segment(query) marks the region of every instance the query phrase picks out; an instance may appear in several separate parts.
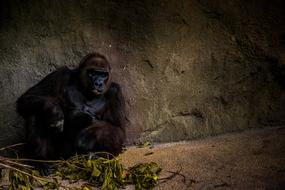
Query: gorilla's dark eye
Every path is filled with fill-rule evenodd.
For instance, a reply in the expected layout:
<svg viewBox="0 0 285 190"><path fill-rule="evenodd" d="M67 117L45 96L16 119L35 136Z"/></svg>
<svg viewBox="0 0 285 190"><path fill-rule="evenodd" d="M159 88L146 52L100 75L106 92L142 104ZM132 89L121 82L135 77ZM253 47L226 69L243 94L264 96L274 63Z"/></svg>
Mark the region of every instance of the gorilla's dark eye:
<svg viewBox="0 0 285 190"><path fill-rule="evenodd" d="M108 77L109 75L109 73L105 71L95 71L95 75L104 77Z"/></svg>
<svg viewBox="0 0 285 190"><path fill-rule="evenodd" d="M99 76L105 78L106 76L106 79L109 75L110 74L106 71L104 71L91 69L87 71L87 75L90 77Z"/></svg>
<svg viewBox="0 0 285 190"><path fill-rule="evenodd" d="M89 77L93 77L95 74L95 70L87 70L87 74Z"/></svg>
<svg viewBox="0 0 285 190"><path fill-rule="evenodd" d="M106 78L109 76L109 73L104 71L92 71L94 72L89 72L88 75L90 77L94 77L95 76L99 77Z"/></svg>

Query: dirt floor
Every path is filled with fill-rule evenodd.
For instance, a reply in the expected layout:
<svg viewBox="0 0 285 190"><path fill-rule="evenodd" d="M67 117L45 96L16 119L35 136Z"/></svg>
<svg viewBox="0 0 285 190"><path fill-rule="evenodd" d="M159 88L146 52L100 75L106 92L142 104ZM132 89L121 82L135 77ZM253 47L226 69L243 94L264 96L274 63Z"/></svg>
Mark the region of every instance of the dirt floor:
<svg viewBox="0 0 285 190"><path fill-rule="evenodd" d="M176 171L182 169L181 174L186 177L177 176L173 179L165 183L159 185L156 189L169 190L198 189L285 189L285 127L275 127L273 128L257 129L239 133L234 133L188 142L173 143L157 145L152 148L141 148L131 147L122 155L122 159L125 164L130 166L136 163L155 161L164 169L160 177L171 175L165 171ZM144 155L153 152L151 155L146 156Z"/></svg>
<svg viewBox="0 0 285 190"><path fill-rule="evenodd" d="M144 148L130 147L121 156L123 164L127 166L132 166L137 163L152 162L157 162L163 170L159 177L160 179L171 175L171 172L180 171L181 175L177 175L173 178L164 183L159 184L155 189L160 190L210 189L285 189L285 127L268 128L249 130L244 132L227 134L194 141L154 145L153 148L148 147ZM66 185L72 187L79 187L83 184L79 182L74 184ZM0 189L4 189L5 181L0 184ZM125 189L130 190L135 189L130 186Z"/></svg>

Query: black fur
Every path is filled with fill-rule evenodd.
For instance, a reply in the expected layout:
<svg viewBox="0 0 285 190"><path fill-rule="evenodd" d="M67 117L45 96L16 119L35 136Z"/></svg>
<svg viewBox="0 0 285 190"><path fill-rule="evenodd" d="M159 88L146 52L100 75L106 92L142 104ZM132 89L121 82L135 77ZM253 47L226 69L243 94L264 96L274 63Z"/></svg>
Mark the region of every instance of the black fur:
<svg viewBox="0 0 285 190"><path fill-rule="evenodd" d="M125 137L125 115L124 100L120 86L116 83L110 81L106 81L106 88L109 88L102 94L96 95L81 85L87 82L78 77L86 67L97 65L96 61L89 63L86 62L93 58L100 58L100 66L105 65L108 70L109 64L105 57L97 53L87 55L77 69L72 70L66 67L64 67L50 74L37 84L24 93L17 101L17 112L26 119L27 133L28 153L30 157L40 159L53 159L66 158L78 152L83 153L98 151L106 151L115 155L121 152Z"/></svg>

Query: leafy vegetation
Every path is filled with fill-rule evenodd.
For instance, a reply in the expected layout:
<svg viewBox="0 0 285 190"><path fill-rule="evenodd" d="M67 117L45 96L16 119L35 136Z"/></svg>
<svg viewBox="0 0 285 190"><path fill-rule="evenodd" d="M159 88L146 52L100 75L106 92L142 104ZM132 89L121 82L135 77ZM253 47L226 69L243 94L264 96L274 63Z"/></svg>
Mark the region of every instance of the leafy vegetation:
<svg viewBox="0 0 285 190"><path fill-rule="evenodd" d="M31 161L35 162L35 160L21 159L15 159L0 157L0 167L9 169L9 190L32 190L39 187L46 189L58 189L61 187L65 189L75 189L88 190L92 187L99 187L103 190L115 190L128 185L134 185L136 190L147 189L153 189L158 182L158 176L161 170L157 163L152 162L148 163L142 163L126 169L121 163L119 158L105 159L107 158L97 157L94 159L85 155L77 155L67 160L52 161L51 169L51 174L48 176L41 176L38 171L29 165L23 163ZM69 180L70 183L76 182L82 180L87 183L81 187L72 188L64 186L61 182L63 180ZM38 162L44 162L43 160Z"/></svg>

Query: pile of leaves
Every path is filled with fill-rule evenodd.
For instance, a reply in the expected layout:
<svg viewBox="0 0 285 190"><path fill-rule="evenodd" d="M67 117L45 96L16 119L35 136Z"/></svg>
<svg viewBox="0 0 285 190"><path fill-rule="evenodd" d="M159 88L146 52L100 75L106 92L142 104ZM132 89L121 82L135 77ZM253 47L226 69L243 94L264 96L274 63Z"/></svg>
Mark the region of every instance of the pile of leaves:
<svg viewBox="0 0 285 190"><path fill-rule="evenodd" d="M108 159L100 157L95 159L88 159L87 156L76 156L66 161L62 162L55 165L55 175L71 181L71 182L76 181L82 179L97 187L101 187L101 189L111 190L120 188L130 184L134 184L136 189L151 189L157 184L158 180L158 174L160 173L161 169L156 163L152 162L150 163L138 164L132 167L126 169L120 162L118 158Z"/></svg>
<svg viewBox="0 0 285 190"><path fill-rule="evenodd" d="M46 189L58 189L61 187L65 189L88 190L92 187L99 187L103 190L113 190L118 189L127 185L134 185L136 190L145 189L153 189L158 182L158 176L161 170L157 163L152 162L139 164L129 168L125 168L121 163L119 158L108 159L100 157L96 157L96 158L84 155L77 155L67 160L52 161L53 163L50 170L51 174L48 176L41 176L38 171L31 166L23 163L30 161L36 162L35 160L19 159L15 159L0 157L0 167L9 169L9 190L32 190L39 187ZM80 180L84 182L82 186L78 188L64 186L61 182L68 179L71 184ZM46 161L38 161L42 163Z"/></svg>

